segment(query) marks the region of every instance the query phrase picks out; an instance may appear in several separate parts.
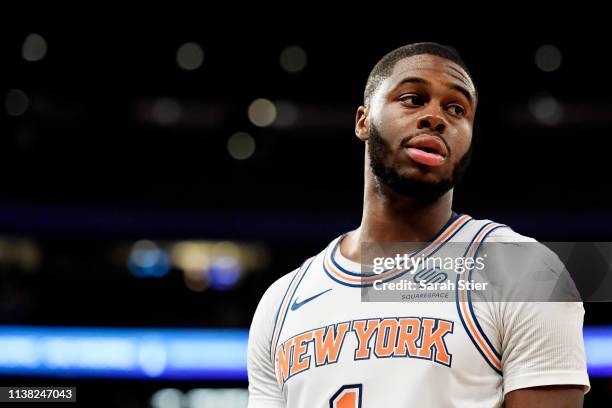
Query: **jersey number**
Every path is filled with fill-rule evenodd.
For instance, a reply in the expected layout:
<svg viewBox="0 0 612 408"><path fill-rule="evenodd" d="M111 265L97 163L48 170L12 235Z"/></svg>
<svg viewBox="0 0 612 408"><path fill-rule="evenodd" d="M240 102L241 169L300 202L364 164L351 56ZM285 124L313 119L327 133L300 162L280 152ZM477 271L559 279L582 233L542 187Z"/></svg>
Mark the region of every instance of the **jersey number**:
<svg viewBox="0 0 612 408"><path fill-rule="evenodd" d="M361 408L362 404L362 384L352 384L348 385L344 385L334 394L330 400L330 408Z"/></svg>

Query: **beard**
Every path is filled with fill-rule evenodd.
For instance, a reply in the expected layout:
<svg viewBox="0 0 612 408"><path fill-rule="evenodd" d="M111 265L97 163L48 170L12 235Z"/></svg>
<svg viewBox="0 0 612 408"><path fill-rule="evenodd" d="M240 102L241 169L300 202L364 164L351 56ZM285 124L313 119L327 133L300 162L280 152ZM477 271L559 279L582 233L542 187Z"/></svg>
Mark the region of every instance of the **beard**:
<svg viewBox="0 0 612 408"><path fill-rule="evenodd" d="M387 141L382 137L376 126L372 124L369 131L368 148L371 169L378 181L399 195L415 199L419 203L427 205L436 201L461 181L470 162L472 151L472 145L454 167L451 176L437 181L425 181L406 176L400 174L398 165L387 165L385 162L386 157L393 151Z"/></svg>

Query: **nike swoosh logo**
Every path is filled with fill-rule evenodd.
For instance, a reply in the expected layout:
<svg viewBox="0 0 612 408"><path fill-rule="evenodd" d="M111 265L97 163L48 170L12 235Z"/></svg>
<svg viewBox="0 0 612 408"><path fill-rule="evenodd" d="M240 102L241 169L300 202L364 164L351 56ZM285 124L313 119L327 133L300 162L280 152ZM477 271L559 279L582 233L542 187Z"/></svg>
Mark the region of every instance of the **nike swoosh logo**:
<svg viewBox="0 0 612 408"><path fill-rule="evenodd" d="M305 304L326 293L331 290L333 289L331 288L330 288L306 299L301 302L299 302L297 297L291 306L291 310L294 311L298 309L304 305Z"/></svg>

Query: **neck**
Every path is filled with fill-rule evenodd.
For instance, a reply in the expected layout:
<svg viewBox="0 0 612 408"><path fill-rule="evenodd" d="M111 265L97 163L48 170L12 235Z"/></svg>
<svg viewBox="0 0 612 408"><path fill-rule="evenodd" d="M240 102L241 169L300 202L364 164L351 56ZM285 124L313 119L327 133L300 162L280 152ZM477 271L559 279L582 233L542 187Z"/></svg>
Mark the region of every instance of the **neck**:
<svg viewBox="0 0 612 408"><path fill-rule="evenodd" d="M423 204L412 198L402 196L390 190L387 186L381 185L367 166L365 180L363 213L361 223L359 228L347 234L340 244L340 251L345 257L356 262L361 262L361 242L426 242L431 241L450 219L452 215L452 206L453 190L450 190L436 201L430 204Z"/></svg>

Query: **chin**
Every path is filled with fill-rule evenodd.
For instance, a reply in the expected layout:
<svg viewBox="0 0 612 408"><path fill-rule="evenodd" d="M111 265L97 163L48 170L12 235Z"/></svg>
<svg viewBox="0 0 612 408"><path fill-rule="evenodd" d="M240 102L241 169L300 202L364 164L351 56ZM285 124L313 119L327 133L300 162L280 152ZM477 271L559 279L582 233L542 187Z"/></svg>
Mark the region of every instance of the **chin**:
<svg viewBox="0 0 612 408"><path fill-rule="evenodd" d="M440 181L451 176L441 173L446 173L445 169L442 167L433 168L428 166L411 166L401 171L400 176L406 179L414 181L435 183Z"/></svg>

